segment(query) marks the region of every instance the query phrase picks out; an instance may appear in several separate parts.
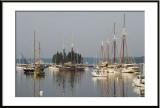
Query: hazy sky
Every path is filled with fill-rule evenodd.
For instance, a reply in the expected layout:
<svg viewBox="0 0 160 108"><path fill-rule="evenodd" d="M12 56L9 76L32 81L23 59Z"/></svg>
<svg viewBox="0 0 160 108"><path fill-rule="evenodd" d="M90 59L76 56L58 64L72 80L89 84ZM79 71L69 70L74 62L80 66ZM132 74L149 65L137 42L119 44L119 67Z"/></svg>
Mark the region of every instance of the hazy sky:
<svg viewBox="0 0 160 108"><path fill-rule="evenodd" d="M122 35L123 17L124 13L125 13L126 17L126 28L128 35L127 40L129 56L144 56L144 12L110 12L104 12L16 12L16 51L17 57L21 57L22 52L25 57L33 57L33 45L34 29L36 32L36 45L38 48L38 42L40 42L41 48L41 57L52 57L52 55L58 51L62 51L63 43L67 53L70 50L72 41L74 44L74 48L78 50L83 56L88 57L100 57L100 46L103 39L105 46L107 39L112 43L113 35L113 26L116 22L116 37L120 39ZM120 50L121 43L118 39L118 47Z"/></svg>

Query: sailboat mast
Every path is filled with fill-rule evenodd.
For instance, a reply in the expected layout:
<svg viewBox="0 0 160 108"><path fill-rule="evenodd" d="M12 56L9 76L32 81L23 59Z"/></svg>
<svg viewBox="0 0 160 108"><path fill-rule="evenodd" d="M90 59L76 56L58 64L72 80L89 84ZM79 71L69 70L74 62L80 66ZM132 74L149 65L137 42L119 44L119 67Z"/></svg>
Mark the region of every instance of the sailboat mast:
<svg viewBox="0 0 160 108"><path fill-rule="evenodd" d="M109 63L110 61L109 55L110 57L109 52L110 54L109 50L110 44L109 46L109 41L107 41L107 48L106 46L107 50L107 59Z"/></svg>
<svg viewBox="0 0 160 108"><path fill-rule="evenodd" d="M101 47L101 55L102 63L104 60L104 50L103 46L103 42L102 40Z"/></svg>
<svg viewBox="0 0 160 108"><path fill-rule="evenodd" d="M77 57L76 59L77 63L78 64L79 64L78 55L78 47L77 49L77 55L76 53Z"/></svg>
<svg viewBox="0 0 160 108"><path fill-rule="evenodd" d="M122 58L121 63L124 63L124 47L126 35L125 37L126 33L125 35L125 13L124 15L124 19L123 26L123 30L122 43Z"/></svg>
<svg viewBox="0 0 160 108"><path fill-rule="evenodd" d="M34 32L34 65L35 63L35 30Z"/></svg>
<svg viewBox="0 0 160 108"><path fill-rule="evenodd" d="M114 47L114 63L116 63L116 45L115 32L115 24L117 23L114 23L114 39L113 43Z"/></svg>
<svg viewBox="0 0 160 108"><path fill-rule="evenodd" d="M122 49L123 50L122 53L122 63L124 63L124 39L121 41L123 41L122 44L123 44Z"/></svg>
<svg viewBox="0 0 160 108"><path fill-rule="evenodd" d="M64 66L65 58L65 54L64 41L64 37L63 39L62 43L63 41L62 46L62 63Z"/></svg>
<svg viewBox="0 0 160 108"><path fill-rule="evenodd" d="M123 28L125 28L125 13L124 16Z"/></svg>
<svg viewBox="0 0 160 108"><path fill-rule="evenodd" d="M71 61L73 64L73 51L74 53L73 49L73 45L74 46L72 42L71 49Z"/></svg>
<svg viewBox="0 0 160 108"><path fill-rule="evenodd" d="M73 56L74 52L74 48L73 50L74 46L73 41L73 37L72 35L72 39L71 50L71 63L74 63L74 54Z"/></svg>
<svg viewBox="0 0 160 108"><path fill-rule="evenodd" d="M114 23L114 39L115 37L115 27L116 23Z"/></svg>
<svg viewBox="0 0 160 108"><path fill-rule="evenodd" d="M39 43L39 65L40 63L40 41Z"/></svg>

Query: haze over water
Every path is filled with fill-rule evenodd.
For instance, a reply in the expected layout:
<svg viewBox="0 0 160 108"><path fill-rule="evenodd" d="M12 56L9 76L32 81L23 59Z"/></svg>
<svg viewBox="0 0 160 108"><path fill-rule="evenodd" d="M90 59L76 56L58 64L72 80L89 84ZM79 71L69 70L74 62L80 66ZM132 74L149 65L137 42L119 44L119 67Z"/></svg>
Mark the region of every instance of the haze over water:
<svg viewBox="0 0 160 108"><path fill-rule="evenodd" d="M144 11L133 12L96 12L39 12L25 12L16 12L16 54L17 58L20 58L22 54L27 58L33 58L33 39L34 31L36 31L36 36L37 48L40 41L41 47L41 57L47 58L51 58L57 51L62 51L63 46L67 51L70 51L71 43L74 43L75 50L77 50L85 57L95 57L99 56L100 46L103 39L104 43L108 40L111 42L113 39L113 24L116 23L116 37L120 39L122 35L123 17L124 13L125 13L126 17L126 29L128 34L127 38L128 50L130 56L144 56ZM117 41L118 49L120 49L120 40Z"/></svg>

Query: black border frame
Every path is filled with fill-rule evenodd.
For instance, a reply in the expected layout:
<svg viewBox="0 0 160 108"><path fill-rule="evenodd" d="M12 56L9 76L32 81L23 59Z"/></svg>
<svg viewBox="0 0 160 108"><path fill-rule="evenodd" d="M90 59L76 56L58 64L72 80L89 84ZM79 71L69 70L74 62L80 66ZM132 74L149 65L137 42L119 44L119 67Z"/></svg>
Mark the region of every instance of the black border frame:
<svg viewBox="0 0 160 108"><path fill-rule="evenodd" d="M1 9L2 21L1 19L2 23L1 26L2 30L1 28L2 32L1 31L2 35L1 39L2 47L2 56L1 56L3 59L3 3L9 2L7 3L21 2L19 3L24 2L22 3L26 2L25 3L29 2L33 3L34 2L38 3L36 2L53 2L51 3L56 2L77 2L75 3L80 2L102 2L100 3L105 2L105 3L108 2L113 2L113 3L117 2L121 3L119 2L126 2L127 4L127 2L131 3L129 2L146 3L144 2L151 3L156 3L157 5L157 23L158 21L157 28L157 42L158 48L157 46L158 53L157 58L158 58L157 62L157 66L158 70L157 71L158 75L157 78L158 82L157 85L158 89L157 93L158 91L157 102L157 106L148 106L152 108L155 107L159 107L159 2L160 4L159 0L146 0L148 1L142 0L139 1L135 0L129 0L131 1L127 0L126 1L124 0L85 0L87 1L81 0L52 0L54 1L49 0L43 1L39 1L35 0L31 1L26 0L22 1L15 0L15 1L2 0L0 4ZM1 94L1 106L3 106L3 95L2 97L3 93L3 81L2 77L3 73L3 64L1 63L2 64L2 68L1 68L2 70L0 74L2 76L0 77L2 82L1 83L1 88L2 86L1 91L2 89ZM147 107L145 106L138 106L141 107ZM2 61L3 63L3 60Z"/></svg>

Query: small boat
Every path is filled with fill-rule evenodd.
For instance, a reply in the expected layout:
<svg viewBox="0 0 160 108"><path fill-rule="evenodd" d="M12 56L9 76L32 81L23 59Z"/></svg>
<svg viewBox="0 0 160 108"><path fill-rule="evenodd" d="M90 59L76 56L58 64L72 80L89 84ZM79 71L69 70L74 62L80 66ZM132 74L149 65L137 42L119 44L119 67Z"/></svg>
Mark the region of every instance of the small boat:
<svg viewBox="0 0 160 108"><path fill-rule="evenodd" d="M133 73L136 72L132 69L124 68L120 68L120 71L123 73Z"/></svg>
<svg viewBox="0 0 160 108"><path fill-rule="evenodd" d="M128 69L133 70L135 72L139 72L140 70L140 66L138 64L132 63L134 64L124 64L124 67Z"/></svg>
<svg viewBox="0 0 160 108"><path fill-rule="evenodd" d="M142 96L144 96L144 90L145 92L144 87L134 87L133 91L139 95Z"/></svg>
<svg viewBox="0 0 160 108"><path fill-rule="evenodd" d="M111 73L115 73L116 71L116 69L112 68L108 68L108 72Z"/></svg>
<svg viewBox="0 0 160 108"><path fill-rule="evenodd" d="M34 72L35 71L35 67L27 67L23 68L24 72Z"/></svg>
<svg viewBox="0 0 160 108"><path fill-rule="evenodd" d="M55 66L50 66L48 67L49 69L57 72L58 70L59 72L59 68L58 67L54 65Z"/></svg>
<svg viewBox="0 0 160 108"><path fill-rule="evenodd" d="M85 71L89 71L89 67L85 67L84 69Z"/></svg>
<svg viewBox="0 0 160 108"><path fill-rule="evenodd" d="M145 84L144 80L144 77L143 77L139 75L137 75L137 78L133 79L133 85L139 87L144 87L144 82Z"/></svg>
<svg viewBox="0 0 160 108"><path fill-rule="evenodd" d="M93 77L107 77L106 71L105 73L103 70L104 69L96 69L91 73Z"/></svg>
<svg viewBox="0 0 160 108"><path fill-rule="evenodd" d="M62 71L84 71L85 67L81 64L72 64L71 62L67 62L69 63L65 63L62 67L59 67L59 70Z"/></svg>
<svg viewBox="0 0 160 108"><path fill-rule="evenodd" d="M24 67L20 66L16 66L16 70L18 71L23 70Z"/></svg>
<svg viewBox="0 0 160 108"><path fill-rule="evenodd" d="M55 72L59 71L59 68L55 67L53 67L53 71L57 71Z"/></svg>

